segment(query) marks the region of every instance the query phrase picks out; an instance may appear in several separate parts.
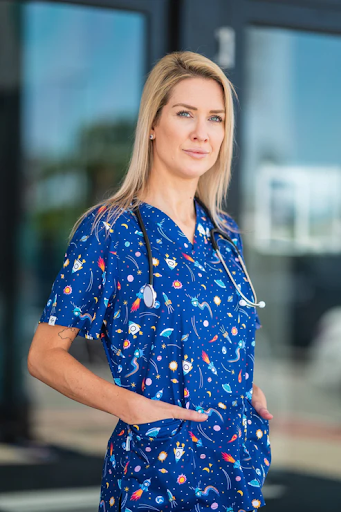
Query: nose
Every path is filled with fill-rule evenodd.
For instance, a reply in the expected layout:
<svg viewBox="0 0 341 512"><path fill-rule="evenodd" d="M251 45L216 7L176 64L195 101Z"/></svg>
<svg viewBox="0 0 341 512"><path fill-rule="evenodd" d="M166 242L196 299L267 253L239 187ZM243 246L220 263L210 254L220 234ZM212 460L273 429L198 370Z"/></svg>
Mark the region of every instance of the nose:
<svg viewBox="0 0 341 512"><path fill-rule="evenodd" d="M208 141L209 137L207 127L205 121L206 120L202 120L198 119L193 130L191 134L191 140L204 141Z"/></svg>

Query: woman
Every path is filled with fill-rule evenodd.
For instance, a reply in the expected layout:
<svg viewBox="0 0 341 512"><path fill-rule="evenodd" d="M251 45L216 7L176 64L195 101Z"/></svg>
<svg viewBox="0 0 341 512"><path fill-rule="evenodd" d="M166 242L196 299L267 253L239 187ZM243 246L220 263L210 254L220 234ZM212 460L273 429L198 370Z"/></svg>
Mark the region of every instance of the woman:
<svg viewBox="0 0 341 512"><path fill-rule="evenodd" d="M253 382L253 359L256 328L260 327L256 307L240 300L242 295L256 302L241 265L242 243L237 224L221 207L230 179L234 127L233 86L215 63L196 53L187 51L168 54L155 65L146 82L141 101L134 148L129 169L121 186L114 196L88 210L75 225L63 266L56 279L31 345L28 361L29 373L72 399L117 416L119 420L109 440L104 460L99 511L120 510L199 511L201 506L223 511L255 510L265 504L261 490L270 465L269 419L273 417L266 408L266 397ZM102 341L115 383L109 383L90 372L67 352L76 335ZM213 221L232 239L231 243L216 235L220 253L229 271L229 276L212 244ZM151 250L149 254L144 234L148 237ZM149 288L152 276L155 295Z"/></svg>

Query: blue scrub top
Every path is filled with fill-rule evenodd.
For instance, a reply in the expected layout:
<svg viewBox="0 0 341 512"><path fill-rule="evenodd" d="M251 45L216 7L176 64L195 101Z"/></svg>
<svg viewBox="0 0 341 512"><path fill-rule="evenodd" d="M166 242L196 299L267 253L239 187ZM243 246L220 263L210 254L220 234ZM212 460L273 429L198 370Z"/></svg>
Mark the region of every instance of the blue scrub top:
<svg viewBox="0 0 341 512"><path fill-rule="evenodd" d="M255 307L239 305L241 299L214 250L210 240L210 230L213 226L201 205L194 199L196 214L195 238L193 245L176 223L161 210L147 203L142 203L140 210L151 245L153 261L154 288L157 294L155 308L146 308L143 299L143 287L150 280L146 245L136 217L131 208L122 212L115 224L104 216L100 223L98 232L90 232L97 209L88 214L78 228L67 250L63 265L54 283L40 322L79 328L79 335L102 342L115 384L154 400L159 400L208 414L208 420L201 422L169 418L140 424L129 425L120 419L110 437L104 460L98 512L117 510L136 512L142 510L199 512L202 507L223 512L256 510L266 504L261 490L271 463L269 421L259 416L251 403L256 329L261 327ZM234 250L228 242L216 235L220 251L238 286L248 298L252 300L252 291ZM242 254L242 241L240 235L228 230L237 223L224 213L220 215L226 226L226 230Z"/></svg>

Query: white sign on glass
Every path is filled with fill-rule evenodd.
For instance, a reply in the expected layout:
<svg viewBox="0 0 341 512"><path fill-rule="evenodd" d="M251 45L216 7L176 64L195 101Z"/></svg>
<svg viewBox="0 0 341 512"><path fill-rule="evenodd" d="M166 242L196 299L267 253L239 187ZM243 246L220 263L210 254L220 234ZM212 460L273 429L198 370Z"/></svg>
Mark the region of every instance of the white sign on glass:
<svg viewBox="0 0 341 512"><path fill-rule="evenodd" d="M280 166L272 164L264 164L257 173L255 191L256 195L255 208L255 244L258 251L265 253L291 255L309 253L341 253L341 168L334 166L319 167L293 166Z"/></svg>

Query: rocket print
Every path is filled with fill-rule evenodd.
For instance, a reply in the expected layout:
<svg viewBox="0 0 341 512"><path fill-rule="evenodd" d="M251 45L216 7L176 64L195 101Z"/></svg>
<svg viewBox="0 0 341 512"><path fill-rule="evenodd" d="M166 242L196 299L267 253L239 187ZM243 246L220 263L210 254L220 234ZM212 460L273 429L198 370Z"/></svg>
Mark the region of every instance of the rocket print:
<svg viewBox="0 0 341 512"><path fill-rule="evenodd" d="M124 512L147 510L163 512L199 511L208 508L218 512L238 512L255 511L265 505L262 488L271 464L271 452L268 421L258 415L252 404L253 369L256 329L261 328L256 308L239 304L240 296L212 247L210 230L213 226L200 204L195 200L196 224L194 243L190 241L175 222L161 210L147 203L141 203L140 210L151 245L156 302L153 308L146 307L143 298L144 287L149 281L148 255L142 232L132 209L124 210L114 223L105 206L100 207L103 216L96 230L90 230L97 210L89 213L80 224L67 250L62 267L54 282L40 321L79 329L80 336L102 343L115 384L153 400L159 400L208 415L207 421L197 422L172 417L140 424L128 424L119 419L109 439L103 462L102 480L98 512L117 510ZM247 297L252 298L252 291L233 248L223 239L216 235L220 251L239 288ZM228 233L242 254L242 241L239 234L229 230L238 226L226 213L219 213Z"/></svg>

